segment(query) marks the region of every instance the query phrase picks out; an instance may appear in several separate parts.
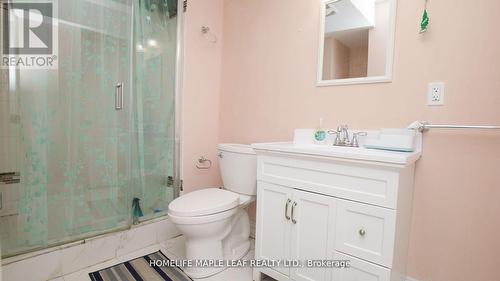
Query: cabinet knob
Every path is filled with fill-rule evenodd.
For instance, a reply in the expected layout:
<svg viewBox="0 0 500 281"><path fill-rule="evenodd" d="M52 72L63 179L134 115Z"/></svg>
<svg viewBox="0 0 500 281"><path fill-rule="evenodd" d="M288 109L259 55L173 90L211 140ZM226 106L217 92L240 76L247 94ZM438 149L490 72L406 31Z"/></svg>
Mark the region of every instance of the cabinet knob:
<svg viewBox="0 0 500 281"><path fill-rule="evenodd" d="M366 231L364 229L360 229L359 231L359 235L361 236L365 236L366 235Z"/></svg>

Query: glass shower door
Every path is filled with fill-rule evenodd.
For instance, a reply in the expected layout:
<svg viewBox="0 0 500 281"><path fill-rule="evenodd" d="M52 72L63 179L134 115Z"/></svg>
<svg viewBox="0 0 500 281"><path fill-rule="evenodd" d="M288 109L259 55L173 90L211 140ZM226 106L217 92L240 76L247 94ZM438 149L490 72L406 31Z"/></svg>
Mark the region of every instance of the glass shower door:
<svg viewBox="0 0 500 281"><path fill-rule="evenodd" d="M9 162L14 170L20 172L20 183L16 185L4 185L0 188L7 189L13 198L3 198L3 202L10 200L15 206L9 216L0 216L0 229L9 229L1 235L2 255L11 255L50 245L58 244L130 225L131 215L131 157L133 139L131 127L133 118L131 110L132 68L132 0L109 0L97 1L66 0L58 1L59 65L58 70L9 70L8 114L8 118L1 122L10 122L14 131L12 138L0 145L13 152Z"/></svg>
<svg viewBox="0 0 500 281"><path fill-rule="evenodd" d="M132 192L133 196L141 199L141 205L144 215L143 220L166 214L168 204L174 199L175 171L176 160L173 155L176 148L175 132L176 104L175 98L176 80L177 45L177 29L178 25L177 0L162 0L140 1L136 0L134 4L134 40L135 44L134 61L134 84L133 103L134 121L133 128L136 135L133 153L134 181Z"/></svg>
<svg viewBox="0 0 500 281"><path fill-rule="evenodd" d="M34 70L12 69L0 73L0 128L8 128L0 131L0 173L10 173L7 177L16 178L7 184L0 183L2 206L0 210L0 243L4 257L68 242L127 227L132 223L132 200L138 198L143 215L139 221L163 215L174 195L178 159L173 159L179 142L175 139L176 109L175 91L177 50L177 0L54 0L58 5L58 70Z"/></svg>

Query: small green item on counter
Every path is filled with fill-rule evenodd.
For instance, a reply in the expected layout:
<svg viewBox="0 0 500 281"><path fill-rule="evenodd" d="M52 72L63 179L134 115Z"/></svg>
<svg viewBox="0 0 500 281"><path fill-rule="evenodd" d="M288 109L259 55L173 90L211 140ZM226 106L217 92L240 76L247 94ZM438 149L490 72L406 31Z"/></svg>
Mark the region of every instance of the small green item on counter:
<svg viewBox="0 0 500 281"><path fill-rule="evenodd" d="M319 125L317 129L314 134L314 138L317 143L322 143L325 141L326 137L326 132L322 127L322 123L323 119L321 117L319 120Z"/></svg>

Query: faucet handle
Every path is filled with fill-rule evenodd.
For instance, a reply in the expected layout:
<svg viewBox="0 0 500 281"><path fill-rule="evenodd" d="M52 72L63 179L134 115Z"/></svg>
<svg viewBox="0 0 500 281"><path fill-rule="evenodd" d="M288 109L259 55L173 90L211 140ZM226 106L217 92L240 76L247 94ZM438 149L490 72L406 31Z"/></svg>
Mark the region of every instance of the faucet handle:
<svg viewBox="0 0 500 281"><path fill-rule="evenodd" d="M350 146L355 147L359 147L359 141L358 137L361 136L367 136L367 132L355 132L357 133L353 133L352 142L351 140Z"/></svg>
<svg viewBox="0 0 500 281"><path fill-rule="evenodd" d="M339 125L339 127L338 126L337 130L327 130L328 134L335 135L336 135L333 145L336 146L340 145L342 142L341 138L342 132Z"/></svg>
<svg viewBox="0 0 500 281"><path fill-rule="evenodd" d="M369 134L366 132L357 132L355 133L354 134L354 135L361 136L366 136Z"/></svg>

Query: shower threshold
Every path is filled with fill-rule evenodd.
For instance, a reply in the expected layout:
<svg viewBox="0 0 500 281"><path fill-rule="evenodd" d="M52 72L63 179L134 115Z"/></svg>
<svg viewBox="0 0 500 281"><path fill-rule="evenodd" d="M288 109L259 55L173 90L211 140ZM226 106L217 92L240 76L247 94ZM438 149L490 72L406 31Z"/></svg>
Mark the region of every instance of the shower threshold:
<svg viewBox="0 0 500 281"><path fill-rule="evenodd" d="M20 249L19 251L1 256L1 265L6 265L14 262L41 255L64 249L83 244L90 242L92 240L111 235L111 234L125 231L166 219L167 213L164 212L154 214L141 217L138 224L124 224L115 228L101 231L97 231L88 233L73 237L70 239L52 243L46 246L42 246L34 248L24 249L26 250Z"/></svg>
<svg viewBox="0 0 500 281"><path fill-rule="evenodd" d="M75 273L90 267L123 257L135 252L157 246L181 234L167 216L162 216L131 227L125 230L112 232L94 237L21 255L15 256L2 261L2 266L1 270L4 280L49 280ZM33 270L22 270L28 268Z"/></svg>

